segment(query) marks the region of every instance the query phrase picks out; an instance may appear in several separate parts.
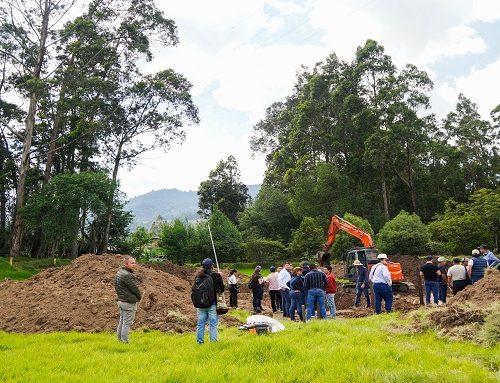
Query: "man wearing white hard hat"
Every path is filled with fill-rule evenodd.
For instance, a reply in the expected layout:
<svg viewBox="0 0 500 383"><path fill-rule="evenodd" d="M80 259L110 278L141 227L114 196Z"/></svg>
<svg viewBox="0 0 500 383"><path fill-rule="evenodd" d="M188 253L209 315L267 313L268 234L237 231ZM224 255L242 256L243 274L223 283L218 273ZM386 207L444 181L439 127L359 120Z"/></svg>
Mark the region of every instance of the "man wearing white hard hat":
<svg viewBox="0 0 500 383"><path fill-rule="evenodd" d="M387 254L382 253L377 256L379 263L372 267L369 277L373 284L373 288L375 299L374 305L376 314L381 314L381 305L383 299L385 302L385 309L387 313L392 311L393 296L392 289L392 282L391 275L387 267L388 259Z"/></svg>

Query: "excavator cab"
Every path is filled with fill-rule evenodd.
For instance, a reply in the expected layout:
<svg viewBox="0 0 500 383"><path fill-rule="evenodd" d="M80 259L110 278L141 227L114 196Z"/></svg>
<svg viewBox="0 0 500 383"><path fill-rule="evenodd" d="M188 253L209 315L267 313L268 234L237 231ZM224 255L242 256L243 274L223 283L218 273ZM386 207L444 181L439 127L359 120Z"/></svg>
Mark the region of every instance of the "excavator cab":
<svg viewBox="0 0 500 383"><path fill-rule="evenodd" d="M346 278L352 282L356 282L358 272L357 267L352 265L355 260L359 260L362 264L368 268L370 268L370 265L376 264L378 261L377 259L378 251L376 248L371 247L367 248L355 248L349 251L344 255L343 259L345 267L345 272Z"/></svg>

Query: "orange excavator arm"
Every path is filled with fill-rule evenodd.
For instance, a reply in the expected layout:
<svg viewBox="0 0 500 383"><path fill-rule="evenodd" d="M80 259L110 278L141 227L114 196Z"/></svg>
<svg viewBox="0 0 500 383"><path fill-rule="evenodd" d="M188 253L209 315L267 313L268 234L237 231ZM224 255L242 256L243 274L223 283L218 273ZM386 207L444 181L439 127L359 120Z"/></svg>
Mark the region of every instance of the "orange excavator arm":
<svg viewBox="0 0 500 383"><path fill-rule="evenodd" d="M330 226L329 227L326 241L324 247L324 251L327 252L332 245L338 232L341 230L346 232L359 239L360 239L364 247L374 247L374 243L372 238L370 234L359 228L347 221L336 215L334 215L331 220Z"/></svg>

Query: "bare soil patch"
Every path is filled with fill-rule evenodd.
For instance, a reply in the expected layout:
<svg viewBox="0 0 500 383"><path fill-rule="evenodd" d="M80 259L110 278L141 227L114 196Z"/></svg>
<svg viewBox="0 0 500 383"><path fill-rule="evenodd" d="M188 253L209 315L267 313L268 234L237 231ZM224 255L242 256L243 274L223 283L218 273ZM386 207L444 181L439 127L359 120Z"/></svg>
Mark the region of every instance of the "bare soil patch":
<svg viewBox="0 0 500 383"><path fill-rule="evenodd" d="M23 282L5 281L0 284L0 331L32 333L75 330L88 332L113 331L117 325L118 313L113 282L116 272L122 264L123 255L83 255L67 266L46 270ZM194 330L196 323L196 312L190 300L191 286L196 269L167 264L160 267L145 265L141 265L135 273L140 285L143 296L137 312L134 328L142 328L155 329L168 332L181 332ZM233 322L232 318L222 317L224 321Z"/></svg>

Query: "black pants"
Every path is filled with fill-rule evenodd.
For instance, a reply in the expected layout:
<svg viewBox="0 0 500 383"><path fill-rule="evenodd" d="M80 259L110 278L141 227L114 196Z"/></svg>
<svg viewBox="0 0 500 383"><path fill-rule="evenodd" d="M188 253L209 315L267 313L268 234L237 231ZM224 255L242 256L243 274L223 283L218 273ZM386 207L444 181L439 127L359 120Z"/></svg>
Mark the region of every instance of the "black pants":
<svg viewBox="0 0 500 383"><path fill-rule="evenodd" d="M282 303L281 292L278 290L269 290L270 299L271 301L272 311L275 312L278 310L281 310Z"/></svg>
<svg viewBox="0 0 500 383"><path fill-rule="evenodd" d="M231 285L229 286L230 298L230 307L238 308L237 299L238 290L235 286Z"/></svg>
<svg viewBox="0 0 500 383"><path fill-rule="evenodd" d="M452 286L452 290L454 295L463 290L467 285L467 281L465 280L456 280L458 281L453 281Z"/></svg>
<svg viewBox="0 0 500 383"><path fill-rule="evenodd" d="M252 290L253 294L253 307L255 311L260 311L260 309L262 305L263 294L264 290L262 286L257 286Z"/></svg>

